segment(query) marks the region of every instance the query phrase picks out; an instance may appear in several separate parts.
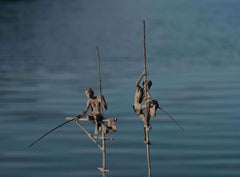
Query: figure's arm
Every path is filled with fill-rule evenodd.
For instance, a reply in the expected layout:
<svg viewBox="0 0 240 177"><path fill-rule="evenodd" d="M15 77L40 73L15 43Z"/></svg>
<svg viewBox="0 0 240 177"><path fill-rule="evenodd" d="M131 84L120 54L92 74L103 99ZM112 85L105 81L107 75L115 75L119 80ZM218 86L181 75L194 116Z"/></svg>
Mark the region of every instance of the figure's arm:
<svg viewBox="0 0 240 177"><path fill-rule="evenodd" d="M97 96L98 101L100 104L100 108L106 110L107 110L107 104L103 95L99 96Z"/></svg>
<svg viewBox="0 0 240 177"><path fill-rule="evenodd" d="M136 87L140 87L140 85L139 84L143 77L144 75L145 77L146 73L144 71L139 77L137 81L136 82Z"/></svg>
<svg viewBox="0 0 240 177"><path fill-rule="evenodd" d="M90 107L90 101L88 99L87 104L85 108L78 116L78 118L80 118L84 116L87 112Z"/></svg>
<svg viewBox="0 0 240 177"><path fill-rule="evenodd" d="M101 108L105 110L107 110L107 104L105 100L104 96L100 96L100 100Z"/></svg>

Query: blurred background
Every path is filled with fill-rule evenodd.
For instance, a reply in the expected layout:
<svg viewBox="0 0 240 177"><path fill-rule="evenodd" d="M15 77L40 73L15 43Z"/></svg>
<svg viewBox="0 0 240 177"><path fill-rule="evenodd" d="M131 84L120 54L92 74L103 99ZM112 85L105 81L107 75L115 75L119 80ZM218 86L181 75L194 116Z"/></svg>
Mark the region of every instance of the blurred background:
<svg viewBox="0 0 240 177"><path fill-rule="evenodd" d="M240 108L239 58L240 40L240 0L135 0L50 0L0 0L0 169L0 177L94 177L102 175L97 169L101 164L101 153L94 143L72 122L57 130L30 149L26 147L44 133L65 121L65 117L78 115L84 108L86 103L84 88L91 87L98 95L98 83L96 53L96 45L100 49L103 92L109 107L104 116L118 118L118 132L107 135L115 139L107 143L107 168L111 170L106 176L117 177L147 177L145 146L143 142L143 124L132 109L136 81L143 70L142 43L142 20L146 19L146 34L148 78L152 80L151 96L180 123L185 131L181 131L161 110L157 111L157 117L151 120L152 129L150 133L152 172L152 177L240 177ZM83 123L93 133L94 124Z"/></svg>

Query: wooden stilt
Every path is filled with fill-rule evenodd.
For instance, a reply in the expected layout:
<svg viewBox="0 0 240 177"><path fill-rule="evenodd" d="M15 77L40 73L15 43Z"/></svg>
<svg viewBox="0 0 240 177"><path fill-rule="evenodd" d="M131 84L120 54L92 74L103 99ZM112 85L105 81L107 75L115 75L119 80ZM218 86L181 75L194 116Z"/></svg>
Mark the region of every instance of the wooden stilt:
<svg viewBox="0 0 240 177"><path fill-rule="evenodd" d="M146 54L146 48L145 31L145 20L143 20L143 49L144 67L144 74L145 72L144 79L144 87L145 105L146 109L145 110L145 118L147 121L148 124L149 122L150 117L149 110L149 104L147 98L148 100L147 87L147 71ZM145 137L146 150L147 156L147 161L148 173L148 177L151 177L151 169L150 152L150 142L149 137L150 125L146 124L148 125L144 125Z"/></svg>

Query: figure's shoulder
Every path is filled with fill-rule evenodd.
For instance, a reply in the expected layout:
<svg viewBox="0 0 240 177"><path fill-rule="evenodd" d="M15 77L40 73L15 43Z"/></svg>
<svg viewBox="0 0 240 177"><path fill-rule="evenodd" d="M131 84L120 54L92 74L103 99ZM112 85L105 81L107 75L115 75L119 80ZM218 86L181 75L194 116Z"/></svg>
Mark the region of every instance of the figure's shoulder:
<svg viewBox="0 0 240 177"><path fill-rule="evenodd" d="M105 101L105 99L103 95L99 95L101 96L97 96L97 100L101 101Z"/></svg>
<svg viewBox="0 0 240 177"><path fill-rule="evenodd" d="M96 96L96 100L97 102L101 102L102 98L102 96Z"/></svg>
<svg viewBox="0 0 240 177"><path fill-rule="evenodd" d="M96 97L94 98L90 98L87 100L91 103L97 101L99 99Z"/></svg>

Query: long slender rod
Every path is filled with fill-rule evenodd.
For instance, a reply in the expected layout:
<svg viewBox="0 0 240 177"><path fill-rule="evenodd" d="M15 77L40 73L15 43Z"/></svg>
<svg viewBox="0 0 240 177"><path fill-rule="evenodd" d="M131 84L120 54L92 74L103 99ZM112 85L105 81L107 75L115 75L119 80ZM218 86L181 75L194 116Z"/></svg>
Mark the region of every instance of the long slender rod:
<svg viewBox="0 0 240 177"><path fill-rule="evenodd" d="M105 129L104 131L105 127L102 126L102 177L106 177L106 153L105 138Z"/></svg>
<svg viewBox="0 0 240 177"><path fill-rule="evenodd" d="M102 172L102 177L106 177L106 172L108 172L108 170L106 170L106 147L105 143L106 137L105 138L106 133L106 129L105 125L102 124L102 150L101 148L102 154L102 167L98 169ZM103 99L102 96L103 96L102 93L102 82L101 77L100 62L100 58L99 49L97 46L96 48L97 61L98 67L98 72L99 88L99 94L101 98L101 99ZM103 107L101 105L101 114L104 115L103 111ZM104 100L102 100L100 100L102 101Z"/></svg>
<svg viewBox="0 0 240 177"><path fill-rule="evenodd" d="M64 122L52 129L44 134L29 145L28 148L30 148L41 140L48 135L57 129L74 120L68 120Z"/></svg>
<svg viewBox="0 0 240 177"><path fill-rule="evenodd" d="M148 99L147 96L148 96L147 91L147 70L146 53L146 47L145 30L145 20L143 20L143 50L144 66L144 74L145 72L144 79L144 91L145 99L146 113L145 115L148 123L149 119L148 121L149 118L149 107L147 99ZM149 131L148 131L146 126L148 126L149 125L145 125L144 132L145 130L146 142L146 147L147 159L148 173L148 177L151 177L151 167L150 154Z"/></svg>
<svg viewBox="0 0 240 177"><path fill-rule="evenodd" d="M98 74L99 88L99 95L102 96L102 84L101 75L100 64L100 60L99 49L97 45L96 50L97 59L98 69Z"/></svg>

